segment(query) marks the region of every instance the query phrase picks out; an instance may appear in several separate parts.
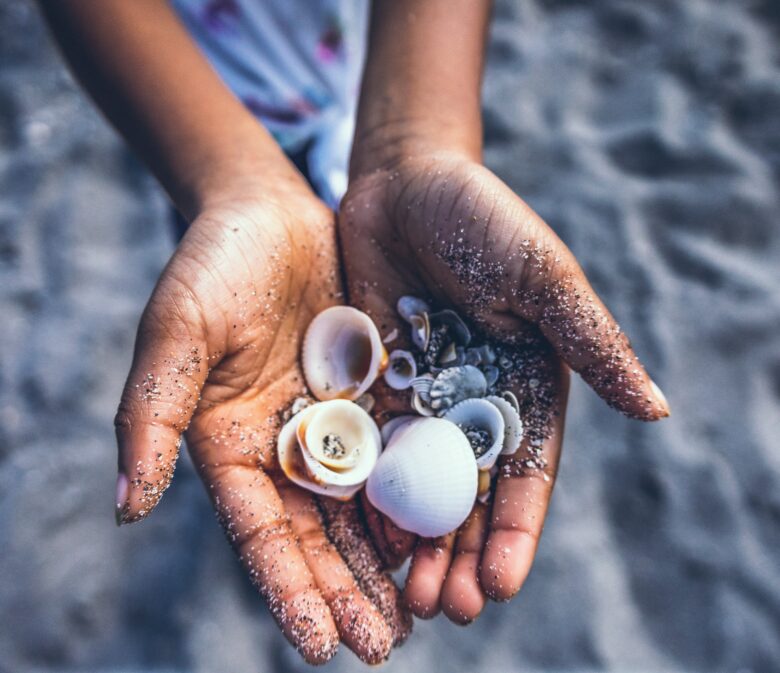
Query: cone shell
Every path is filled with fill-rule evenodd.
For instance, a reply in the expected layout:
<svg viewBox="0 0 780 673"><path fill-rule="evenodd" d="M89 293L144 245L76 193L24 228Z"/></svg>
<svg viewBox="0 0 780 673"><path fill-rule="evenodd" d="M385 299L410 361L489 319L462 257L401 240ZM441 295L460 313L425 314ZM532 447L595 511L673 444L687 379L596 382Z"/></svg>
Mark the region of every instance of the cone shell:
<svg viewBox="0 0 780 673"><path fill-rule="evenodd" d="M377 328L368 315L354 308L345 306L334 306L319 313L310 324L305 335L302 354L302 363L307 385L314 396L319 400L345 399L355 400L368 390L386 365L387 355Z"/></svg>
<svg viewBox="0 0 780 673"><path fill-rule="evenodd" d="M440 418L421 418L409 423L392 435L389 443L380 457L366 484L366 494L371 503L401 528L424 537L437 537L455 530L466 518L472 509L477 492L478 472L471 446L465 436L453 423Z"/></svg>
<svg viewBox="0 0 780 673"><path fill-rule="evenodd" d="M279 463L286 476L294 483L313 492L341 499L348 499L362 487L375 465L381 449L381 437L377 426L368 414L356 404L345 400L333 400L314 404L302 410L283 426L277 442Z"/></svg>

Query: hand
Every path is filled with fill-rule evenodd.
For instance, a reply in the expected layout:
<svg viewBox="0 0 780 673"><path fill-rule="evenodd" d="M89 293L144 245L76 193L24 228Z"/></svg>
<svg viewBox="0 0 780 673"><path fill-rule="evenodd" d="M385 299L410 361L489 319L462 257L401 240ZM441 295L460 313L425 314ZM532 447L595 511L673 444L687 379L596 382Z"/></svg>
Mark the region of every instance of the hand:
<svg viewBox="0 0 780 673"><path fill-rule="evenodd" d="M500 461L491 506L478 503L459 531L437 540L420 540L416 547L405 591L408 606L420 617L431 617L441 609L454 622L468 623L478 615L488 597L505 601L518 591L529 571L542 529L559 462L568 387L568 366L577 371L609 404L632 417L650 421L668 415L668 406L632 352L627 339L591 288L573 256L551 229L498 178L464 154L411 151L377 169L356 172L341 206L339 224L350 302L373 315L384 336L397 327L401 336L390 347L408 348L408 327L396 316L395 303L401 295L414 295L457 310L494 343L524 364L507 382L521 403L526 438L517 453ZM369 518L376 543L390 563L399 563L415 541L375 512ZM409 394L398 395L385 386L378 396L378 404L389 414L408 410Z"/></svg>
<svg viewBox="0 0 780 673"><path fill-rule="evenodd" d="M310 663L323 663L335 653L340 639L364 661L375 663L386 658L393 642L404 639L410 625L390 576L383 573L358 516L356 503L325 502L322 510L311 494L292 485L279 470L275 448L282 413L305 389L298 359L301 336L315 313L342 300L332 213L306 189L287 186L282 194L260 200L237 196L214 202L194 222L161 276L140 323L132 366L116 420L119 449L118 522L133 522L149 514L171 481L181 436L185 429L192 460L207 489L228 538L288 639Z"/></svg>

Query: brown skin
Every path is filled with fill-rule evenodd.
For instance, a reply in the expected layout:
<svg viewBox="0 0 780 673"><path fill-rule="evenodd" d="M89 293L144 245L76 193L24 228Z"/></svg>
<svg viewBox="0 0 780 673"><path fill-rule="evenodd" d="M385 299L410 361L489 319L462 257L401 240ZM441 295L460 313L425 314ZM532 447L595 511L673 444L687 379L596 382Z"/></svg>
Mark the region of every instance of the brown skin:
<svg viewBox="0 0 780 673"><path fill-rule="evenodd" d="M387 656L394 640L405 637L399 626L407 628L394 585L384 576L378 560L342 556L330 541L318 505L309 493L291 485L278 468L274 450L280 414L305 389L297 358L303 332L316 312L342 300L333 213L320 203L272 139L219 80L164 1L58 0L40 4L72 69L108 116L160 179L176 206L193 224L165 268L140 322L134 359L116 419L120 478L130 480L127 491L120 491L117 520L131 523L149 514L170 482L182 434L186 432L188 447L228 537L289 640L310 663L321 663L333 656L341 640L366 662L376 663ZM349 529L353 547L372 549L356 509L339 515L340 540ZM383 587L382 613L368 598L362 587Z"/></svg>
<svg viewBox="0 0 780 673"><path fill-rule="evenodd" d="M417 617L428 618L442 611L456 623L468 623L479 614L487 597L506 601L518 591L531 567L545 517L560 456L570 367L575 370L611 405L633 417L654 421L669 414L668 404L646 374L614 320L593 291L570 251L540 217L481 163L481 124L479 94L489 2L468 0L377 0L374 4L370 42L351 165L350 187L340 207L339 228L350 302L371 313L385 334L397 327L403 338L392 346L403 348L408 328L394 312L397 298L408 293L456 310L474 322L482 336L541 364L541 379L551 392L546 404L551 419L543 441L544 469L527 466L525 444L515 456L502 458L490 508L479 504L458 532L441 539L416 541L366 504L367 518L380 553L390 565L397 565L415 547L405 592L408 604ZM408 408L408 400L385 388L379 396L380 407L389 414ZM510 385L523 400L532 383L521 372Z"/></svg>

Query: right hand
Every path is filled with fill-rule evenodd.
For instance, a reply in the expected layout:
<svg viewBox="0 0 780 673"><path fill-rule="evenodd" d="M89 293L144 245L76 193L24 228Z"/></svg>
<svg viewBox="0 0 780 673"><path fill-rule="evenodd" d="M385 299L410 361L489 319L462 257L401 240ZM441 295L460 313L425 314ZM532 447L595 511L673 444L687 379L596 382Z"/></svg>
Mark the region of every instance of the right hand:
<svg viewBox="0 0 780 673"><path fill-rule="evenodd" d="M353 503L318 503L311 494L291 484L279 469L275 448L282 413L306 389L297 356L306 326L319 311L342 300L333 214L304 187L285 187L285 193L262 199L242 197L221 200L197 217L162 274L141 319L133 362L116 419L120 472L117 485L117 519L120 524L136 521L150 514L170 482L184 431L193 462L207 489L228 538L286 636L309 663L322 663L334 655L340 639L368 664L385 660L392 646L407 636L411 625L391 578L382 570Z"/></svg>

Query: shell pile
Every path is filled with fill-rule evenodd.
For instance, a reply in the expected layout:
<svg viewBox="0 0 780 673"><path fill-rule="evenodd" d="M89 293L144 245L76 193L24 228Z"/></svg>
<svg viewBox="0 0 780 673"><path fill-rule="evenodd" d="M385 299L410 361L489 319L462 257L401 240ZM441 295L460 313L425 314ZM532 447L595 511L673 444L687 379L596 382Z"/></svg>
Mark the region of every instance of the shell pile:
<svg viewBox="0 0 780 673"><path fill-rule="evenodd" d="M415 297L403 296L397 303L398 314L409 326L412 350L393 350L388 356L377 328L369 316L351 307L332 307L317 315L310 325L304 340L302 363L307 385L319 402L299 409L282 429L277 443L280 467L293 482L316 493L342 499L351 498L365 483L368 500L400 527L425 537L436 537L451 532L463 523L477 498L487 499L498 456L516 453L523 437L518 401L510 391L501 390L502 366L489 344L475 344L471 330L456 312L447 309L433 313L427 303ZM389 387L399 391L409 390L409 413L386 422L380 431L369 414L372 399L368 389L381 374Z"/></svg>

